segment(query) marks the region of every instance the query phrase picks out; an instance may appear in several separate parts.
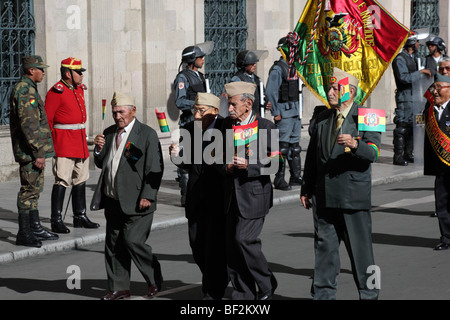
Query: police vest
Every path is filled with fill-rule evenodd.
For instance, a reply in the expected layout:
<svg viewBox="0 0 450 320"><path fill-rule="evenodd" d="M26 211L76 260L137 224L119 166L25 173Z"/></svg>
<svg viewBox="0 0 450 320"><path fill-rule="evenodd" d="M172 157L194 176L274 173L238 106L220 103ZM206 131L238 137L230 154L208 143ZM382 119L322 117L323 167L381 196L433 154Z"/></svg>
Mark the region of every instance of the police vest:
<svg viewBox="0 0 450 320"><path fill-rule="evenodd" d="M280 67L282 71L282 83L279 90L279 103L294 102L299 101L299 79L293 80L288 80L289 68L287 64L280 61L275 61L274 64L269 72L276 66Z"/></svg>
<svg viewBox="0 0 450 320"><path fill-rule="evenodd" d="M189 83L189 87L187 89L186 94L188 99L194 101L195 101L198 92L206 92L206 82L204 76L201 72L198 72L199 76L199 78L194 72L189 69L184 69L184 70L180 72L186 77Z"/></svg>
<svg viewBox="0 0 450 320"><path fill-rule="evenodd" d="M403 51L398 55L405 60L408 71L408 73L413 73L417 71L418 71L418 67L416 61L408 54L404 51ZM410 89L412 88L412 84L405 84L395 79L397 88L398 92L399 91Z"/></svg>

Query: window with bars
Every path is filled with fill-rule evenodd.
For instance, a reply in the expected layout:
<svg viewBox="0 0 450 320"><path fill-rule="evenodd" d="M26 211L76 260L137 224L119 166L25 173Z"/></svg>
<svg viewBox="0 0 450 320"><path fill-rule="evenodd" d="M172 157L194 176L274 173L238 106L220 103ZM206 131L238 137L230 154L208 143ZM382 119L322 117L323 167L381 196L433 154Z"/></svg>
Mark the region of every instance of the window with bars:
<svg viewBox="0 0 450 320"><path fill-rule="evenodd" d="M439 13L439 0L411 0L411 30L427 30L431 35L438 36L440 32L439 26L440 22ZM421 44L419 49L418 56L422 58L425 57L428 53L426 46Z"/></svg>
<svg viewBox="0 0 450 320"><path fill-rule="evenodd" d="M238 52L246 49L247 31L246 8L246 0L204 0L205 29L205 41L214 41L214 49L213 53L206 57L205 68L206 74L209 80L212 93L219 95L223 92L224 84L230 81L232 76L236 72L235 63L235 59Z"/></svg>
<svg viewBox="0 0 450 320"><path fill-rule="evenodd" d="M0 125L4 125L9 124L9 96L12 89L21 76L21 60L22 56L34 54L35 24L33 16L33 0L1 0L0 3L0 108Z"/></svg>

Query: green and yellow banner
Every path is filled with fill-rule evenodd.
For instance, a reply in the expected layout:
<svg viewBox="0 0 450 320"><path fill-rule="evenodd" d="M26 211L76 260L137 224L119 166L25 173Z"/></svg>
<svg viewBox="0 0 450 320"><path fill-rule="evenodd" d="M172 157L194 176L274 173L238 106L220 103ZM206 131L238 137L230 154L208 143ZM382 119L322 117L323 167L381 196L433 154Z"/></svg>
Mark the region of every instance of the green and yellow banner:
<svg viewBox="0 0 450 320"><path fill-rule="evenodd" d="M289 75L300 76L304 83L322 102L328 106L327 93L331 75L334 67L344 70L359 79L358 95L354 101L362 105L373 91L390 64L403 47L411 31L399 22L375 0L308 0L298 23L293 32L289 33L287 37L288 43L279 49L294 72Z"/></svg>

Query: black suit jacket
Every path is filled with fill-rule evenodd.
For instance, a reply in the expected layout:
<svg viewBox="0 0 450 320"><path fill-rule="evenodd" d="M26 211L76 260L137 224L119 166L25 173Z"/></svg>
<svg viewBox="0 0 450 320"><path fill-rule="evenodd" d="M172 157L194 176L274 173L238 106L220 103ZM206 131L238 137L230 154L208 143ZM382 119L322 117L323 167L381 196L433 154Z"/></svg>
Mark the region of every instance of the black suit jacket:
<svg viewBox="0 0 450 320"><path fill-rule="evenodd" d="M220 152L222 146L222 142L219 143L220 150L209 151L214 148L215 138L213 135L212 140L203 142L201 131L196 122L192 121L185 126L186 132L180 137L180 145L183 149L182 153L180 157L186 156L189 160L178 164L174 161L178 167L188 170L189 174L187 189L185 209L185 214L187 219L197 219L202 217L206 214L214 214L217 212L222 213L224 188L224 177L219 171L217 164L205 163L203 156L199 158L199 152L205 150L212 152ZM223 123L223 118L218 115L214 128L219 134ZM188 135L190 139L184 139L184 134ZM188 147L190 152L185 154ZM185 143L189 141L190 145ZM214 157L215 153L210 156ZM204 155L209 157L209 154Z"/></svg>
<svg viewBox="0 0 450 320"><path fill-rule="evenodd" d="M123 212L128 215L141 215L150 213L156 211L157 194L163 174L164 168L163 159L159 139L155 130L148 126L137 120L128 136L127 143L130 142L134 143L135 149L134 153L137 158L136 160L126 156L126 150L122 153L116 176L117 189L120 205ZM97 167L102 169L94 194L91 204L91 210L99 210L104 208L104 202L103 181L106 166L109 160L110 151L113 146L116 128L116 125L108 127L103 133L106 141L102 151L94 156L94 160ZM140 199L147 199L151 201L151 205L147 210L143 211L138 209Z"/></svg>
<svg viewBox="0 0 450 320"><path fill-rule="evenodd" d="M273 165L273 161L268 164L262 159L267 157L267 155L279 150L278 134L275 135L277 141L272 141L272 130L276 130L275 125L270 121L257 116L255 120L258 120L258 137L252 148L253 155L257 155L257 159L256 163L249 163L247 170L236 170L233 174L226 173L227 159L233 159L233 154L226 154L234 151L234 140L230 139L225 139L224 165L222 167L222 172L225 176L225 212L229 212L234 194L241 216L247 219L252 219L261 218L268 214L273 204L273 190L270 175L264 171L268 166ZM222 130L225 137L227 135L226 130L232 130L233 120L228 117L224 121ZM267 137L267 140L263 139L263 135ZM246 156L250 155L247 152ZM267 135L263 132L266 131Z"/></svg>

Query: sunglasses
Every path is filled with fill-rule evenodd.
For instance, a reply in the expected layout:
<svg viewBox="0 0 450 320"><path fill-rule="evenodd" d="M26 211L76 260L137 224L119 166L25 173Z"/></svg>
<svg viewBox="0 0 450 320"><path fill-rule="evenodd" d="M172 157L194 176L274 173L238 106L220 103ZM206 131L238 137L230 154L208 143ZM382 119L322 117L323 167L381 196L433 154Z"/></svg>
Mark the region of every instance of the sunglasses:
<svg viewBox="0 0 450 320"><path fill-rule="evenodd" d="M447 66L443 67L439 67L439 73L443 72L445 70L449 72L450 72L450 66Z"/></svg>
<svg viewBox="0 0 450 320"><path fill-rule="evenodd" d="M83 74L83 72L79 70L72 70L75 72L79 75L82 76Z"/></svg>

